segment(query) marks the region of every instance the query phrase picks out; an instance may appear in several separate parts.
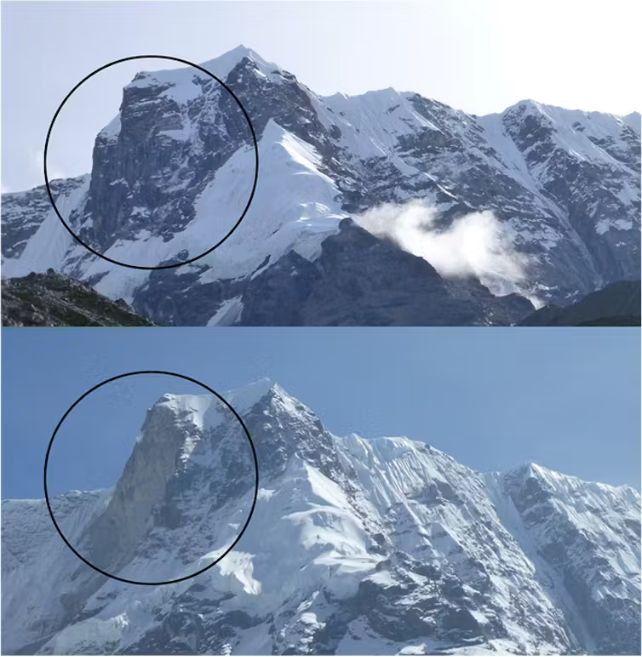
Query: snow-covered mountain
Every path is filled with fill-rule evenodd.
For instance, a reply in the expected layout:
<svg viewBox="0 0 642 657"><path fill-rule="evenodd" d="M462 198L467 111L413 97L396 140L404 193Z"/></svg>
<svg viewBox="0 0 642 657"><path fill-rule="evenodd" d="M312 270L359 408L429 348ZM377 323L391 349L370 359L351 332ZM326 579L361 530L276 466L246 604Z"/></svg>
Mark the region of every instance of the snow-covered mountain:
<svg viewBox="0 0 642 657"><path fill-rule="evenodd" d="M506 473L479 474L431 446L400 437L366 439L356 435L339 437L328 432L314 412L276 385L262 381L228 394L251 431L258 455L260 477L257 507L246 532L233 550L214 567L192 579L166 586L135 586L107 579L78 561L56 534L42 500L3 501L2 566L3 651L12 653L243 654L478 654L487 652L640 654L640 496L633 488L590 483L531 464ZM150 409L125 470L113 490L65 493L52 501L58 520L76 546L82 545L114 573L140 579L164 569L174 575L195 570L227 545L247 511L252 485L247 458L234 446L232 425L223 414L213 412L209 397L165 395Z"/></svg>
<svg viewBox="0 0 642 657"><path fill-rule="evenodd" d="M44 187L3 196L3 237L4 277L17 277L52 267L72 277L90 282L100 293L132 303L134 309L161 324L511 324L532 311L528 300L563 303L619 279L640 279L640 117L571 111L524 100L500 114L476 117L419 95L386 89L357 96L318 96L292 75L246 48L241 47L202 65L227 83L246 108L257 134L261 163L256 194L247 215L233 235L211 254L187 266L151 272L118 267L94 256L72 239L52 212ZM53 184L58 206L83 239L111 258L142 265L178 262L201 253L223 237L240 214L251 188L254 157L247 125L229 95L206 75L187 68L138 74L124 90L120 114L96 136L91 174ZM484 263L455 272L396 238L390 225L368 233L359 217L379 208L401 213L410 201L429 207L433 234L443 235L472 213L492 213L491 231L500 232L501 240L487 244ZM492 258L498 249L514 266L497 268ZM481 238L474 233L473 250Z"/></svg>

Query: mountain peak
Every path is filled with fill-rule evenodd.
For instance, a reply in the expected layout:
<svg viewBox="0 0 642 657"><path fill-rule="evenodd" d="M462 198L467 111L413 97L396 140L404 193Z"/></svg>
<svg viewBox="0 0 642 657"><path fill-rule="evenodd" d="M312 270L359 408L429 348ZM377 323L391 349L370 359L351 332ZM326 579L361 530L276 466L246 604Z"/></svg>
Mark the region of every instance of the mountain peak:
<svg viewBox="0 0 642 657"><path fill-rule="evenodd" d="M521 115L544 115L548 116L547 110L555 110L559 108L541 103L532 99L523 99L506 108L503 114L508 115L518 114Z"/></svg>
<svg viewBox="0 0 642 657"><path fill-rule="evenodd" d="M288 395L282 388L268 377L262 377L243 386L230 390L225 393L225 397L234 408L240 413L249 409L271 393L282 393Z"/></svg>
<svg viewBox="0 0 642 657"><path fill-rule="evenodd" d="M245 59L251 61L260 72L265 75L269 75L280 68L275 64L264 59L254 50L243 45L239 45L217 57L203 63L202 67L211 72L218 77L224 80L228 75L232 69Z"/></svg>
<svg viewBox="0 0 642 657"><path fill-rule="evenodd" d="M560 473L549 469L534 462L526 462L505 472L506 476L513 476L522 479L527 479L532 478L542 480L548 480L556 476L559 477L564 477Z"/></svg>
<svg viewBox="0 0 642 657"><path fill-rule="evenodd" d="M200 93L200 86L195 81L206 81L207 77L201 72L190 66L181 66L173 68L156 70L143 70L137 73L131 82L126 86L126 90L137 88L153 87L158 85L169 86L171 90L170 94L174 99L182 102L191 100ZM220 79L225 80L229 74L238 64L244 60L250 61L261 75L269 76L280 68L276 65L265 60L253 50L242 45L235 48L213 59L200 64L201 68L209 71Z"/></svg>
<svg viewBox="0 0 642 657"><path fill-rule="evenodd" d="M203 428L206 414L213 402L212 396L207 394L203 395L164 393L154 405L152 410L159 408L167 409L178 415L187 415L192 422L200 428Z"/></svg>
<svg viewBox="0 0 642 657"><path fill-rule="evenodd" d="M156 401L151 410L158 408L167 409L179 415L189 414L193 423L201 428L212 423L218 416L217 409L220 410L221 404L214 396L208 393L202 394L185 394L165 393ZM245 413L264 398L271 394L282 399L296 400L280 386L267 377L263 377L247 384L224 392L221 396L240 414Z"/></svg>
<svg viewBox="0 0 642 657"><path fill-rule="evenodd" d="M268 62L261 57L256 51L240 43L239 45L224 53L211 61L217 61L226 58L230 60L234 60L237 62L244 58L248 58L258 63L267 64Z"/></svg>

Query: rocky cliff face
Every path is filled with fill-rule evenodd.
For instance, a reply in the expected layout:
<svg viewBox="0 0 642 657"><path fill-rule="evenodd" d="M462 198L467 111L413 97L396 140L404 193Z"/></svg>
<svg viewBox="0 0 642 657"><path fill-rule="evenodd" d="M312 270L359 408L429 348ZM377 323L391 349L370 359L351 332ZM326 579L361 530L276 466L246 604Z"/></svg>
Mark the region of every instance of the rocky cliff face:
<svg viewBox="0 0 642 657"><path fill-rule="evenodd" d="M234 234L211 255L180 269L151 272L126 270L97 259L71 240L49 209L42 188L5 197L3 216L3 253L7 275L21 275L50 266L89 282L111 297L122 296L159 322L171 324L344 323L370 322L385 324L513 323L530 312L524 303L509 312L501 295L512 292L545 302L565 303L617 279L639 279L640 203L639 118L565 110L525 100L497 115L476 117L415 94L386 89L357 96L318 96L289 73L241 47L204 65L227 83L247 109L257 134L261 161L259 183L249 212ZM91 176L56 183L57 199L82 237L113 259L148 265L173 263L199 254L223 237L241 213L250 191L255 163L247 126L234 100L209 77L184 69L139 74L124 90L121 114L97 136ZM471 212L492 211L524 271L518 279L488 271L471 278L427 275L396 243L351 251L348 274L340 254L355 248L354 230L341 230L342 221L387 203L400 205L419 199L435 212L438 234ZM399 298L399 280L435 296L431 313L424 314L425 300L410 305ZM313 296L315 307L299 312L300 299ZM183 291L196 301L188 305L177 297ZM271 298L257 307L268 289ZM376 286L368 278L377 269Z"/></svg>
<svg viewBox="0 0 642 657"><path fill-rule="evenodd" d="M78 225L80 237L103 253L119 241L135 241L153 235L166 242L184 229L195 216L195 202L215 172L239 149L252 147L251 132L240 108L229 94L213 79L195 70L191 77L184 72L178 79L182 84L176 85L176 75L171 72L158 76L141 73L124 89L121 114L97 136L93 156L94 165L85 205L71 221ZM211 217L211 244L204 244L202 250L209 248L225 235L221 225L225 220L233 222L237 217L223 217L218 215ZM237 184L245 184L248 198L254 171L243 172ZM179 262L183 260L176 251L166 262ZM153 254L151 261L137 264L159 265ZM239 205L239 216L243 206Z"/></svg>
<svg viewBox="0 0 642 657"><path fill-rule="evenodd" d="M231 393L230 401L241 411L256 444L260 469L258 505L246 533L223 561L195 578L169 586L139 587L105 579L74 559L54 532L41 501L8 500L3 503L3 650L12 652L166 654L308 654L479 653L486 650L532 654L582 652L593 654L636 654L640 648L640 497L633 489L586 482L533 465L502 474L481 475L430 446L403 438L334 437L313 412L280 388L265 381ZM247 500L248 465L221 414L211 414L207 398L166 396L149 412L142 434L115 489L106 492L68 494L55 499L60 519L79 543L109 525L114 533L111 567L125 574L150 574L169 564L187 569L208 561L234 531Z"/></svg>
<svg viewBox="0 0 642 657"><path fill-rule="evenodd" d="M639 498L632 490L622 489L619 494L598 484L589 484L551 472L537 466L529 466L503 476L501 482L521 520L526 542L534 546L538 555L559 575L575 608L575 617L570 621L579 635L583 635L595 652L603 653L634 654L639 651L639 630L635 617L639 612L633 600L637 587L636 582L625 574L636 572L635 551L629 551L629 546L640 546L640 521L632 515L621 515L622 511ZM624 555L628 563L622 572L610 567L615 554ZM595 540L599 536L608 537L607 541ZM592 523L583 522L588 517L592 517Z"/></svg>
<svg viewBox="0 0 642 657"><path fill-rule="evenodd" d="M346 218L339 226L338 233L323 240L319 256L312 261L293 251L281 257L276 264L257 273L249 287L244 280L220 281L198 284L199 274L161 271L153 272L147 282L134 294L133 305L156 319L160 324L172 323L179 314L189 325L201 325L206 323L291 326L296 325L509 325L534 309L530 301L516 294L495 296L475 279L449 280L444 278L426 261L402 250L387 240L378 239ZM209 316L211 299L219 299L220 305L213 323ZM151 299L163 298L159 305Z"/></svg>

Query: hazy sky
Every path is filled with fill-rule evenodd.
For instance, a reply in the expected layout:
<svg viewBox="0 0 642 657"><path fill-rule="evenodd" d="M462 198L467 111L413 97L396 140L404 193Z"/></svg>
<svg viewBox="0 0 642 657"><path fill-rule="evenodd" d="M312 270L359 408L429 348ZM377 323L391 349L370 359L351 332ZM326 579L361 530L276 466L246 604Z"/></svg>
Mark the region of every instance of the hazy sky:
<svg viewBox="0 0 642 657"><path fill-rule="evenodd" d="M484 471L503 470L531 461L591 480L640 485L640 329L488 329L304 328L236 328L208 330L183 328L129 329L3 329L2 493L6 497L42 497L42 463L50 435L64 411L78 396L104 378L135 369L167 369L195 377L221 392L267 375L312 407L330 430L341 435L354 431L366 436L403 435L426 441L470 466ZM146 409L161 392L190 392L187 385L150 378L148 385L113 388L111 404L98 404L79 420L76 438L85 448L67 451L69 472L84 472L84 481L74 477L69 486L98 486L113 483L132 446ZM104 470L91 470L84 458L95 450L104 456ZM61 440L73 440L73 434L62 432Z"/></svg>
<svg viewBox="0 0 642 657"><path fill-rule="evenodd" d="M419 2L81 2L2 2L3 144L2 190L15 191L42 183L42 151L46 130L58 103L81 78L108 61L135 54L165 54L203 63L242 43L290 71L319 94L341 91L351 94L392 86L400 90L413 90L473 113L496 112L526 97L567 107L625 114L641 108L637 62L641 3L634 0L538 0L423 0ZM93 87L70 102L57 127L57 142L49 163L53 177L87 172L95 133L117 112L121 89L139 66L134 65L103 74Z"/></svg>

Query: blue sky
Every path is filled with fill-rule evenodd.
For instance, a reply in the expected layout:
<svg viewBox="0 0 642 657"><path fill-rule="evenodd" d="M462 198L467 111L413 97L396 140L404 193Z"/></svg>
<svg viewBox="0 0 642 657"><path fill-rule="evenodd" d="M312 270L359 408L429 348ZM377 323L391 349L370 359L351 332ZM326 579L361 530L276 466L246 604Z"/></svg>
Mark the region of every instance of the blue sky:
<svg viewBox="0 0 642 657"><path fill-rule="evenodd" d="M222 392L267 375L313 408L331 431L342 434L354 431L366 436L405 435L428 442L479 470L503 470L531 461L591 480L640 485L640 334L638 329L483 329L307 328L299 329L234 327L230 329L3 329L2 497L42 497L42 461L51 432L65 409L86 390L104 378L135 369L167 369L194 377ZM60 475L59 484L74 488L113 483L126 459L147 407L163 392L195 392L191 385L155 379L113 390L89 404L57 438L56 468Z"/></svg>
<svg viewBox="0 0 642 657"><path fill-rule="evenodd" d="M641 108L637 64L641 4L636 0L573 0L532 2L507 0L424 0L405 2L181 2L2 2L2 52L3 190L15 192L42 183L42 152L46 130L57 107L69 90L88 73L115 59L138 54L171 55L203 63L243 43L288 70L318 93L329 95L338 91L351 94L389 87L419 93L475 114L498 112L526 97L562 107L626 114ZM85 93L75 93L57 122L48 164L52 178L88 172L94 137L118 110L122 88L140 67L134 64L103 72Z"/></svg>

